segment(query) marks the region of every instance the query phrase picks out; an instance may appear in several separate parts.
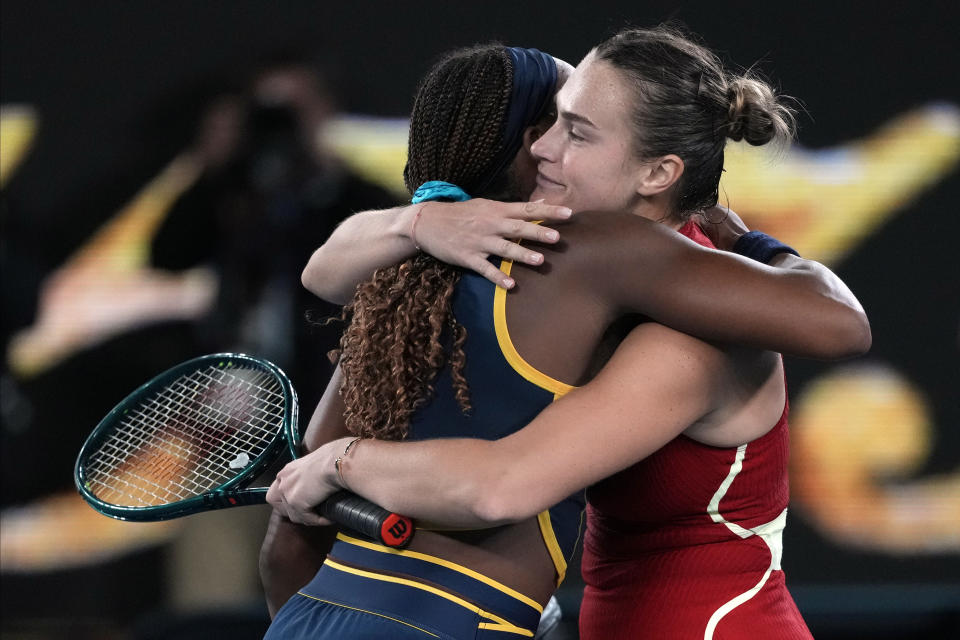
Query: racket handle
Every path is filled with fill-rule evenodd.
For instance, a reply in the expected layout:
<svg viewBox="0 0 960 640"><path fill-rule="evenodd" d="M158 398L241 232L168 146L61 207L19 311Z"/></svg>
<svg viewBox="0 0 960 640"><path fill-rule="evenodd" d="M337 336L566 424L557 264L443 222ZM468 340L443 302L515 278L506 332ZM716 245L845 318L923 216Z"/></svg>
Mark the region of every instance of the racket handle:
<svg viewBox="0 0 960 640"><path fill-rule="evenodd" d="M352 529L389 547L404 548L409 544L415 530L411 518L392 513L369 501L348 491L339 491L331 496L319 506L319 511L322 516L345 527Z"/></svg>

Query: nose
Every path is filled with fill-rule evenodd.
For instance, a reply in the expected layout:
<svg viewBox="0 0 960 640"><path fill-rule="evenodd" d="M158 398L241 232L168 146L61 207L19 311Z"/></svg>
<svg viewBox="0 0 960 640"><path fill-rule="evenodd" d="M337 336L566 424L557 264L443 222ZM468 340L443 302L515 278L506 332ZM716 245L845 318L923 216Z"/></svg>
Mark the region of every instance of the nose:
<svg viewBox="0 0 960 640"><path fill-rule="evenodd" d="M551 161L555 159L557 147L556 141L557 141L558 124L554 123L546 132L532 143L530 150L533 157L538 161Z"/></svg>

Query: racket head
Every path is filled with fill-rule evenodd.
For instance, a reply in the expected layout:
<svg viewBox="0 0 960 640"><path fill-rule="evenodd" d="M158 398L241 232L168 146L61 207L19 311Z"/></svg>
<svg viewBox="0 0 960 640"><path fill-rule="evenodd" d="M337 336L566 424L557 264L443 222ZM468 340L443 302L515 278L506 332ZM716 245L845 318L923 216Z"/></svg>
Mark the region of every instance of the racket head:
<svg viewBox="0 0 960 640"><path fill-rule="evenodd" d="M243 489L285 452L296 458L299 452L297 396L287 376L274 363L244 354L220 353L198 357L166 370L135 390L106 415L87 439L78 456L75 467L75 483L82 497L96 510L115 519L138 521L164 520L216 508L264 501L266 489ZM247 494L242 501L228 496Z"/></svg>

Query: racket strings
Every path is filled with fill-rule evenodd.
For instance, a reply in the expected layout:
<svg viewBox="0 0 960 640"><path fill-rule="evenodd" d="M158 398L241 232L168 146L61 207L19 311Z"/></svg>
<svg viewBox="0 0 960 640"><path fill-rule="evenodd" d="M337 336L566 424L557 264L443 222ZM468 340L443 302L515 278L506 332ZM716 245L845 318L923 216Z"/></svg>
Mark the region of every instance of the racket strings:
<svg viewBox="0 0 960 640"><path fill-rule="evenodd" d="M87 458L85 471L89 489L102 501L125 506L155 506L195 497L233 479L273 441L283 422L286 400L281 385L271 373L255 369L234 368L223 369L212 366L178 378L125 414L115 431Z"/></svg>

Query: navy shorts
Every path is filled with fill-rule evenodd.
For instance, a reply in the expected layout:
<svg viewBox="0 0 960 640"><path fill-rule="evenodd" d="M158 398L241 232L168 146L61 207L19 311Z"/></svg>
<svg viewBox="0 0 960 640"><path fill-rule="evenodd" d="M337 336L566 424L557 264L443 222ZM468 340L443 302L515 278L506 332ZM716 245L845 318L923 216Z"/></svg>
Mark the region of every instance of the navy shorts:
<svg viewBox="0 0 960 640"><path fill-rule="evenodd" d="M395 638L399 640L435 638L446 640L533 638L543 610L535 601L495 581L454 563L422 553L396 550L340 534L325 563L314 579L279 610L266 636L266 640Z"/></svg>

